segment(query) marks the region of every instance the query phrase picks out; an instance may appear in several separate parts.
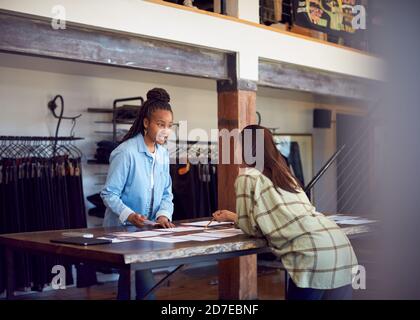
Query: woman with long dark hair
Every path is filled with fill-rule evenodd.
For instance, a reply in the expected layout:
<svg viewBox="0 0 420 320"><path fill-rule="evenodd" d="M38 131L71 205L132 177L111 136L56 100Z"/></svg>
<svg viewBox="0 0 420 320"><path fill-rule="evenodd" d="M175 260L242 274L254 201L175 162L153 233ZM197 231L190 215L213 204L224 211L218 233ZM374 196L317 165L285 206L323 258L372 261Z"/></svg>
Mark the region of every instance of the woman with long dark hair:
<svg viewBox="0 0 420 320"><path fill-rule="evenodd" d="M173 115L168 94L164 89L156 88L147 92L147 98L140 110L136 120L122 142L112 153L110 157L110 165L106 182L101 194L103 200L107 208L104 219L104 226L134 225L141 228L147 220L154 221L164 227L174 227L171 222L173 211L173 204L172 185L169 170L169 155L167 150L162 146L168 138L173 121ZM142 299L154 284L153 274L150 270L136 271L136 290L138 299ZM123 286L124 280L120 274L118 295L118 299L129 299Z"/></svg>
<svg viewBox="0 0 420 320"><path fill-rule="evenodd" d="M290 276L288 287L288 298L302 300L341 299L350 299L352 294L352 286L353 268L357 266L357 260L352 247L347 237L334 222L330 220L316 210L287 166L283 158L277 149L270 131L262 126L252 125L247 127L241 132L243 167L235 183L236 199L236 213L225 210L220 210L214 213L213 217L218 221L232 221L248 235L266 238L269 246L274 254L281 258L283 264ZM256 157L260 155L257 151L258 145L263 145L263 166L258 166L258 160L249 164L243 163L247 159L246 154Z"/></svg>

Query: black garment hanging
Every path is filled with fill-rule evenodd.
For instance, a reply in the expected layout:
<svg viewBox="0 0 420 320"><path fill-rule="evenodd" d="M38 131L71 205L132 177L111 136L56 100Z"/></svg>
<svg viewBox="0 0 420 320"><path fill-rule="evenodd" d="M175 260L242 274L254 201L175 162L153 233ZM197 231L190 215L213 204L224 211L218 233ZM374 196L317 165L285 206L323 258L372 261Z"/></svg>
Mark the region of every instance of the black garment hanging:
<svg viewBox="0 0 420 320"><path fill-rule="evenodd" d="M182 220L191 218L196 216L198 209L197 211L195 200L196 196L195 194L198 187L196 187L195 170L195 166L190 165L189 171L181 175L178 171L186 165L178 165L172 164L170 167L170 172L172 180L172 186L174 209L173 216L173 220Z"/></svg>
<svg viewBox="0 0 420 320"><path fill-rule="evenodd" d="M82 228L87 227L82 184L81 154L76 147L68 143L76 138L7 137L0 137L0 233L13 233L63 229ZM66 285L73 285L72 270L71 265L62 259L15 252L15 259L16 277L15 281L17 290L30 289L40 291L50 282L53 276L51 272L53 265L63 265L66 269ZM78 286L84 286L97 283L95 269L86 269L84 265L77 265ZM5 287L4 270L4 259L0 259L0 292L4 291Z"/></svg>
<svg viewBox="0 0 420 320"><path fill-rule="evenodd" d="M292 141L290 145L290 155L289 153L288 161L293 170L295 176L299 181L301 185L301 186L305 186L304 177L301 158L299 145L296 141Z"/></svg>
<svg viewBox="0 0 420 320"><path fill-rule="evenodd" d="M303 189L304 185L305 187L305 182L302 163L300 152L300 148L298 143L294 141L290 143L290 151L289 156L288 158L281 154L287 165L292 171L292 172L297 179ZM307 189L306 193L309 199L311 198L311 191Z"/></svg>
<svg viewBox="0 0 420 320"><path fill-rule="evenodd" d="M204 217L210 217L212 213L218 209L217 178L217 166L210 161L215 158L217 150L217 143L209 142L185 141L181 142L177 141L178 148L176 154L176 160L180 158L180 150L184 150L187 145L187 158L191 160L194 159L194 165L188 159L187 164L171 164L170 171L172 183L174 210L173 218L176 220L190 219ZM181 157L185 157L184 152Z"/></svg>
<svg viewBox="0 0 420 320"><path fill-rule="evenodd" d="M217 172L216 165L210 164L190 164L189 169L186 173L180 174L180 169L185 167L185 165L175 164L171 165L170 170L173 188L174 220L190 219L204 217L209 217L213 212L217 210Z"/></svg>

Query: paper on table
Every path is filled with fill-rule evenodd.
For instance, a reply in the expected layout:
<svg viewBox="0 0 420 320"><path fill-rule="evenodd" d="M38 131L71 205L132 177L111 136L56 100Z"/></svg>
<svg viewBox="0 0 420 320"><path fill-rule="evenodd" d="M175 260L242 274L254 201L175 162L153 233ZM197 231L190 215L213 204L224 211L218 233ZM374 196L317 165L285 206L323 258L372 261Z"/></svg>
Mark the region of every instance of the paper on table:
<svg viewBox="0 0 420 320"><path fill-rule="evenodd" d="M206 221L200 221L194 222L180 223L183 225L190 226L194 226L201 227L199 226L205 227L207 226L210 221L210 220ZM231 222L222 222L212 221L210 227L214 226L225 225L229 225L233 223Z"/></svg>
<svg viewBox="0 0 420 320"><path fill-rule="evenodd" d="M213 237L209 237L194 235L181 235L183 236L178 236L175 238L180 238L186 241L201 241L199 242L208 241L217 240L218 238Z"/></svg>
<svg viewBox="0 0 420 320"><path fill-rule="evenodd" d="M138 232L131 232L113 233L119 237L132 237L139 238L148 237L159 236L163 234L161 232L153 231L140 231Z"/></svg>
<svg viewBox="0 0 420 320"><path fill-rule="evenodd" d="M151 241L168 243L172 243L185 242L190 240L187 240L183 239L180 237L152 237L148 238L140 238L140 240L147 241Z"/></svg>
<svg viewBox="0 0 420 320"><path fill-rule="evenodd" d="M198 231L206 229L203 227L175 227L173 228L159 229L155 230L162 233L163 232L181 232L194 231Z"/></svg>

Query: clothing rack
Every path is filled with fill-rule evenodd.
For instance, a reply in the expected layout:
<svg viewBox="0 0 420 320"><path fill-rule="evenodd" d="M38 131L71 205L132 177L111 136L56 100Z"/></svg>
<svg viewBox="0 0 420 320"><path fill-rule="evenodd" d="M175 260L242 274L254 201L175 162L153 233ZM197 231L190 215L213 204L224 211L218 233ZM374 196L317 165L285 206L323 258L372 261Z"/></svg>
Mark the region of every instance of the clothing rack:
<svg viewBox="0 0 420 320"><path fill-rule="evenodd" d="M174 214L177 220L198 218L208 216L217 209L217 165L211 161L218 153L218 143L210 141L176 140L176 151L169 154L172 161L174 158L177 162L171 161L170 170L173 184L174 202ZM195 194L195 201L185 202L186 195ZM184 157L185 162L177 161Z"/></svg>
<svg viewBox="0 0 420 320"><path fill-rule="evenodd" d="M5 158L52 158L58 156L63 156L75 159L83 157L80 149L71 142L81 140L85 138L75 137L54 137L32 136L0 136L0 159Z"/></svg>
<svg viewBox="0 0 420 320"><path fill-rule="evenodd" d="M91 113L101 113L112 114L112 119L105 121L95 121L95 123L102 124L112 124L112 130L103 131L95 131L95 133L101 134L112 135L112 142L116 143L118 135L124 135L129 131L125 129L120 129L116 127L119 125L133 125L136 120L132 118L128 119L119 119L118 115L121 110L125 108L130 108L132 112L136 107L139 111L144 102L144 98L140 96L136 97L120 98L114 100L112 104L112 108L87 108L87 111ZM123 102L129 102L132 101L137 101L137 103L132 105L119 105ZM90 162L95 163L95 159Z"/></svg>
<svg viewBox="0 0 420 320"><path fill-rule="evenodd" d="M52 137L46 136L48 137L38 136L0 136L0 141L53 141L51 142L60 141L71 141L82 140L85 138L77 137Z"/></svg>
<svg viewBox="0 0 420 320"><path fill-rule="evenodd" d="M52 230L87 228L82 179L82 166L81 161L82 153L72 142L84 138L71 137L13 136L0 136L0 234ZM73 284L71 268L69 263L60 260L44 257L34 257L20 252L16 257L15 267L17 271L15 282L18 288L42 291L45 286L51 282L51 267L58 264L65 265L67 272L67 284ZM78 277L84 281L78 281L77 286L88 286L96 283L96 275L93 269L89 269L82 265L76 265ZM5 289L4 279L0 278L0 293ZM4 262L0 258L0 271L5 267Z"/></svg>

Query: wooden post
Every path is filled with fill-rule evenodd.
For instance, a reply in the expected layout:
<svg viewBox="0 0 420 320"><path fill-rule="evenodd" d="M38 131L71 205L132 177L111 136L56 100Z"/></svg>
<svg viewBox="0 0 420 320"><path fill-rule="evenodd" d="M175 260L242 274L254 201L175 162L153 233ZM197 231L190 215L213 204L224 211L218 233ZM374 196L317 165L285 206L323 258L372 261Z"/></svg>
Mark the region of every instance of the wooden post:
<svg viewBox="0 0 420 320"><path fill-rule="evenodd" d="M233 80L229 81L218 81L218 126L219 130L226 129L230 131L237 129L242 130L246 125L255 124L256 114L256 83L245 80L237 80L235 76L236 64L236 58L235 56L228 60L228 67L232 75ZM219 262L219 298L225 300L232 300L253 299L257 299L257 262L256 255L242 257L229 259ZM230 144L230 163L226 164L222 163L223 155L223 148L221 144L222 139L219 137L218 193L218 205L219 209L225 209L236 212L236 204L234 184L239 172L239 165L234 163L233 151L234 145L232 140Z"/></svg>

